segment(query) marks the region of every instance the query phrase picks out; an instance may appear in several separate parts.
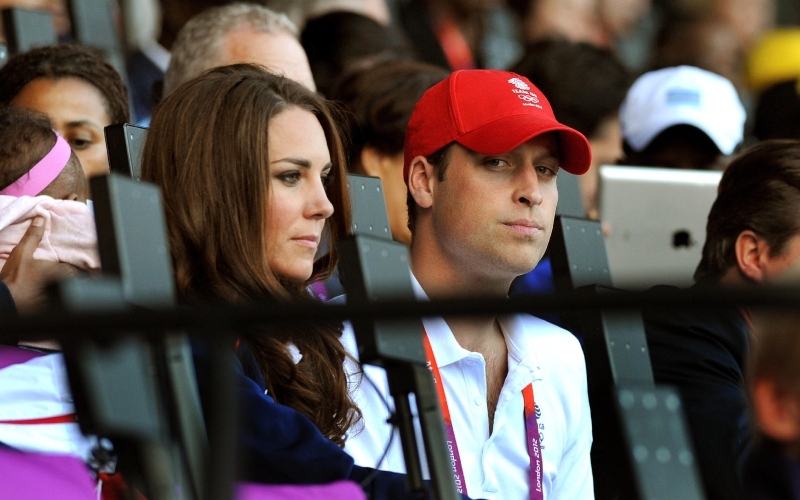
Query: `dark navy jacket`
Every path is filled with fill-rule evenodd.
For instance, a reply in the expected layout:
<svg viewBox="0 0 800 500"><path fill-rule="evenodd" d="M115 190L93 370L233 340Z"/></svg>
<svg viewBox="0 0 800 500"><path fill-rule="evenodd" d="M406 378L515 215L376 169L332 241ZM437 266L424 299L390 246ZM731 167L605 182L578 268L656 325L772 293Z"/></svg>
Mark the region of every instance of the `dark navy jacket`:
<svg viewBox="0 0 800 500"><path fill-rule="evenodd" d="M252 352L242 344L237 350L235 366L241 415L240 430L240 480L270 484L322 484L345 479L361 482L371 474L375 474L374 479L363 489L371 499L400 499L421 498L408 492L405 482L405 475L355 466L353 459L336 444L322 435L318 429L306 416L291 408L277 403L265 393L266 387ZM210 379L207 354L204 350L201 342L193 341L193 351L198 382L204 414L209 415L205 405Z"/></svg>
<svg viewBox="0 0 800 500"><path fill-rule="evenodd" d="M742 498L741 469L750 445L750 433L744 377L744 365L749 347L748 330L744 319L735 307L698 309L679 309L671 308L647 310L643 314L653 373L656 383L673 385L680 392L700 471L709 500L733 500ZM708 285L698 284L693 288L700 289Z"/></svg>

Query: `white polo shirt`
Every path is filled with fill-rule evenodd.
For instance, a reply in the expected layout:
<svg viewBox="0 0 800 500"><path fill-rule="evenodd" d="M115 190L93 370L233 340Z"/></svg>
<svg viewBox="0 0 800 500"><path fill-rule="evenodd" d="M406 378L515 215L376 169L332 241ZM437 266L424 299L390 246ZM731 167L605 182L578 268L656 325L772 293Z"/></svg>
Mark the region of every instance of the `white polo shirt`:
<svg viewBox="0 0 800 500"><path fill-rule="evenodd" d="M475 498L529 500L530 462L527 445L522 389L533 381L544 466L544 498L551 500L593 499L594 495L590 458L592 438L584 356L580 344L571 333L530 315L523 314L498 318L508 349L508 373L500 394L495 414L493 433L489 434L487 399L486 366L483 355L461 348L443 318L423 319L440 372L450 410L469 496ZM391 427L386 422L388 414L380 395L391 402L384 370L370 365L364 371L376 385L377 390L360 375L358 367L350 364L347 368L352 380L352 395L363 414L363 422L350 432L344 449L354 457L356 465L375 467L389 442ZM379 469L406 472L398 434ZM342 341L351 353L357 353L354 333L348 323ZM414 279L417 297L428 300L419 284Z"/></svg>

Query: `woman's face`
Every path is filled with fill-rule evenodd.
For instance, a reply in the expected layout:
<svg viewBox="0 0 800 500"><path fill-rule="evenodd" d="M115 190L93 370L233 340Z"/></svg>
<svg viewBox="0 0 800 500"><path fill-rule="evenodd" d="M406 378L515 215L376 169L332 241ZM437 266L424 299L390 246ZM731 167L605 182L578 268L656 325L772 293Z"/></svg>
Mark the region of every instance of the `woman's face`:
<svg viewBox="0 0 800 500"><path fill-rule="evenodd" d="M67 141L78 157L87 178L110 172L104 134L104 127L111 124L103 95L95 86L81 79L72 77L65 77L58 79L40 78L30 81L14 98L10 104L41 112L48 115L54 127Z"/></svg>
<svg viewBox="0 0 800 500"><path fill-rule="evenodd" d="M314 262L326 219L332 215L334 210L326 194L325 185L331 170L331 160L324 132L317 118L311 113L296 107L290 107L272 118L269 124L268 153L270 161L270 187L267 220L267 257L272 272L280 278L295 281L305 281L311 276Z"/></svg>

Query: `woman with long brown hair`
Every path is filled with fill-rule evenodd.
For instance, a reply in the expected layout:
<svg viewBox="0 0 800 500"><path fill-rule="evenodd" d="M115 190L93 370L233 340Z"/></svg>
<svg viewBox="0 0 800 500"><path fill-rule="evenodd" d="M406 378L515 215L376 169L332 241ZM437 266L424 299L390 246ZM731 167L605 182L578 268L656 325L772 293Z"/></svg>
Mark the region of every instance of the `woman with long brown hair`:
<svg viewBox="0 0 800 500"><path fill-rule="evenodd" d="M330 275L337 261L335 241L349 229L350 216L346 185L346 161L337 126L324 100L298 84L251 65L236 65L214 69L177 88L155 110L143 156L142 179L160 185L164 195L167 223L178 291L183 299L236 301L251 300L294 301L311 300L307 286ZM323 483L338 479L363 477L367 472L353 466L353 460L341 450L347 430L359 419L359 412L349 396L343 364L347 355L340 341L341 325L317 325L295 328L265 328L239 334L238 358L239 394L245 421L243 479L273 483ZM398 488L391 496L403 494L402 477L379 474ZM327 254L315 260L320 242L327 237L330 244Z"/></svg>

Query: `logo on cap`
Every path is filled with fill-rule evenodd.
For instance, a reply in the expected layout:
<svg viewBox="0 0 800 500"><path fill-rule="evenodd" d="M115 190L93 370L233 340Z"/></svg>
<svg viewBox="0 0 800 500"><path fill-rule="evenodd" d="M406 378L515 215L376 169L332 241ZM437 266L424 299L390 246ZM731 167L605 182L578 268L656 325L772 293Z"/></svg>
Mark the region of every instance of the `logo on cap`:
<svg viewBox="0 0 800 500"><path fill-rule="evenodd" d="M530 90L530 86L520 79L518 78L512 78L507 81L512 84L517 88L521 90Z"/></svg>
<svg viewBox="0 0 800 500"><path fill-rule="evenodd" d="M518 98L524 101L523 106L534 106L540 109L542 109L539 104L540 100L536 94L530 91L531 86L519 78L515 78L508 79L508 83L512 84L515 88L511 91L516 94Z"/></svg>

